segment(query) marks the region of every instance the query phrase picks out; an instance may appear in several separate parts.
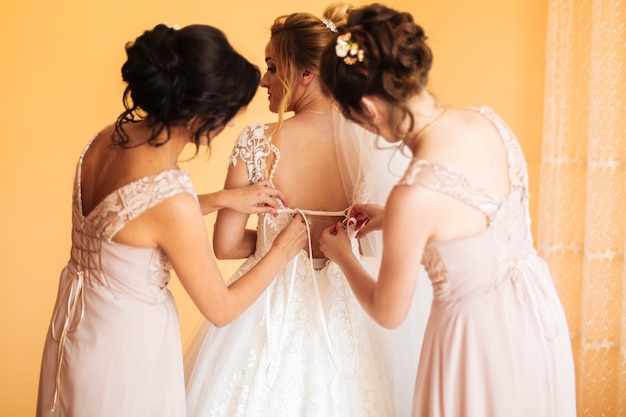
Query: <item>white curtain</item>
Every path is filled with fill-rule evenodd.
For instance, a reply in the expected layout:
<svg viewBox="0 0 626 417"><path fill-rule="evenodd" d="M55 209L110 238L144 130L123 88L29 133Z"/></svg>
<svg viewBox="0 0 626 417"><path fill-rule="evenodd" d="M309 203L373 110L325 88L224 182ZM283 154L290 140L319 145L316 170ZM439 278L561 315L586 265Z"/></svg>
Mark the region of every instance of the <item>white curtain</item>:
<svg viewBox="0 0 626 417"><path fill-rule="evenodd" d="M549 0L546 82L541 177L539 200L538 246L541 254L549 263L568 318L576 364L578 415L586 417L613 416L626 416L626 271L624 261L626 233L626 2L617 0Z"/></svg>

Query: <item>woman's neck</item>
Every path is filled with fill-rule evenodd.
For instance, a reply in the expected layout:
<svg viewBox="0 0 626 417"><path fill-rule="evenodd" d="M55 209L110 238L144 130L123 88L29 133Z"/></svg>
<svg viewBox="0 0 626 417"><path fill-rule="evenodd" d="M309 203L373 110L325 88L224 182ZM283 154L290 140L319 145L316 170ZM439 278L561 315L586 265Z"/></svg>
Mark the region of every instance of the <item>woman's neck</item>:
<svg viewBox="0 0 626 417"><path fill-rule="evenodd" d="M133 125L129 134L131 147L136 146L147 146L155 149L169 165L176 166L178 160L186 145L191 142L193 134L191 130L184 126L171 126L169 130L169 138L167 130L163 129L155 140L154 143L162 143L158 146L154 146L148 142L148 138L153 134L153 130L146 120Z"/></svg>
<svg viewBox="0 0 626 417"><path fill-rule="evenodd" d="M405 143L414 154L417 149L422 135L435 124L439 122L446 112L446 108L440 105L434 97L424 89L421 93L409 99L406 104L413 116L414 124L411 135L407 136Z"/></svg>
<svg viewBox="0 0 626 417"><path fill-rule="evenodd" d="M307 86L300 86L293 96L292 108L295 114L301 113L330 114L332 110L333 106L331 99L323 93L320 85L317 79L313 79Z"/></svg>
<svg viewBox="0 0 626 417"><path fill-rule="evenodd" d="M414 131L418 131L420 129L436 116L442 108L433 96L424 89L420 93L410 98L406 104L413 114L414 120Z"/></svg>

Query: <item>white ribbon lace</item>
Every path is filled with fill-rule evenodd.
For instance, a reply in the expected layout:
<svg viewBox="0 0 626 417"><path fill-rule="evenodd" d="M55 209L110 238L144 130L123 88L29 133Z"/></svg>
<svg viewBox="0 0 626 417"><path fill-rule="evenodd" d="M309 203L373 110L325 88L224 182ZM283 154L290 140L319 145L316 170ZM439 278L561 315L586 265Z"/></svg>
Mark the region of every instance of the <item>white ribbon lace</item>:
<svg viewBox="0 0 626 417"><path fill-rule="evenodd" d="M311 270L315 295L316 308L325 341L330 357L330 361L337 375L342 379L347 380L352 376L343 376L336 363L335 356L325 315L320 292L319 287L315 278L315 268L313 262L310 223L306 216L310 215L335 217L342 216L346 217L350 210L350 206L347 210L333 212L285 208L281 208L277 210L279 214L300 214L304 219L307 231L308 241L309 266ZM293 259L289 281L289 286L283 321L279 333L277 345L272 350L270 347L270 359L266 369L268 376L272 381L275 377L275 370L279 368L281 356L280 350L284 341L284 335L285 323L287 319L292 297L297 272L298 256ZM271 322L271 299L269 290L266 297L266 333L268 342L272 340L270 336ZM354 230L355 219L344 219L344 225L349 224ZM264 231L263 236L268 236L265 232L267 216L264 216L262 227ZM351 331L353 340L356 340L352 326ZM264 240L264 246L267 251L267 241ZM358 352L355 352L355 357L358 362ZM356 363L353 370L355 372L357 368ZM352 236L356 231L352 230ZM355 345L355 350L359 347Z"/></svg>
<svg viewBox="0 0 626 417"><path fill-rule="evenodd" d="M57 354L57 365L54 397L51 411L54 412L56 408L60 394L61 388L61 374L63 359L65 351L65 344L68 333L75 331L82 320L84 313L84 294L83 289L84 279L84 275L83 271L78 271L69 277L63 288L57 305L54 311L51 324L51 331L53 340L59 343ZM55 325L61 311L62 301L65 297L67 293L67 302L62 332L60 336L56 335ZM73 324L76 312L80 307L80 315L77 322Z"/></svg>

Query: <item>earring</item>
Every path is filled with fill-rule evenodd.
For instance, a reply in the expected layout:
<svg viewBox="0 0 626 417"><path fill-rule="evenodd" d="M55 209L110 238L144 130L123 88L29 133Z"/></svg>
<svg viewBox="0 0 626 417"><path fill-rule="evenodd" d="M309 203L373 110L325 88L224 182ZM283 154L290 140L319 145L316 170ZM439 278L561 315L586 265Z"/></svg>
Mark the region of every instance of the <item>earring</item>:
<svg viewBox="0 0 626 417"><path fill-rule="evenodd" d="M373 124L378 125L380 122L380 120L378 117L374 118L373 123Z"/></svg>

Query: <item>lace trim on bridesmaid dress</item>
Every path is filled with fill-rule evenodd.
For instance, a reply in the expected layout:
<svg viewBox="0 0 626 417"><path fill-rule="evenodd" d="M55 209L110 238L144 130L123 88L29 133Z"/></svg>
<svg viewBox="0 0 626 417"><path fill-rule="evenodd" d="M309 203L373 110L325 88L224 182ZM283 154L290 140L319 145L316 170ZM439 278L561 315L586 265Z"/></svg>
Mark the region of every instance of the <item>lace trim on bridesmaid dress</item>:
<svg viewBox="0 0 626 417"><path fill-rule="evenodd" d="M473 207L486 214L490 222L495 215L501 203L501 199L497 196L486 191L486 189L478 185L464 175L453 169L439 164L435 164L422 159L413 159L404 175L397 184L400 185L409 185L418 184L424 187L455 198Z"/></svg>
<svg viewBox="0 0 626 417"><path fill-rule="evenodd" d="M107 196L87 217L89 221L93 222L101 236L109 242L124 225L166 199L182 192L186 192L196 197L192 183L187 172L179 170L165 170L153 176L141 178L122 187Z"/></svg>
<svg viewBox="0 0 626 417"><path fill-rule="evenodd" d="M432 287L434 292L443 291L448 290L451 286L446 268L444 263L438 252L431 244L427 244L424 250L422 258L422 263L429 275Z"/></svg>

